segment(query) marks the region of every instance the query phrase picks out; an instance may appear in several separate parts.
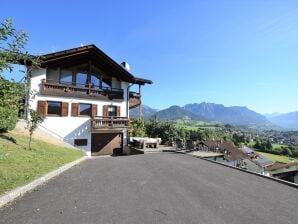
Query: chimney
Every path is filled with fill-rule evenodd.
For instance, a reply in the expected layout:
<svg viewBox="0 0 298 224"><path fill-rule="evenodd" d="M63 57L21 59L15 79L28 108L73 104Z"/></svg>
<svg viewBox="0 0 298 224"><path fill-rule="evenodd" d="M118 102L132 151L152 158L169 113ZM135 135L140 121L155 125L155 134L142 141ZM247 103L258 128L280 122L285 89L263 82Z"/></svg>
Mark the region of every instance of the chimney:
<svg viewBox="0 0 298 224"><path fill-rule="evenodd" d="M130 66L127 62L123 62L120 64L125 70L130 71Z"/></svg>

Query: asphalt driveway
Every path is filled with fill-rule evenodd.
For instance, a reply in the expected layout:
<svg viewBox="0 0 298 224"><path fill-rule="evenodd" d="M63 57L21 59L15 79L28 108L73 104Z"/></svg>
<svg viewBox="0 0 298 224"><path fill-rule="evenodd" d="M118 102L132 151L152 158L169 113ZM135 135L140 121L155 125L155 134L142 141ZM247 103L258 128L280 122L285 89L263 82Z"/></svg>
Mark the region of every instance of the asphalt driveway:
<svg viewBox="0 0 298 224"><path fill-rule="evenodd" d="M263 223L298 224L298 190L288 186L259 177L205 161L185 155L166 153L153 153L142 155L122 157L101 158L88 160L66 172L45 185L26 195L7 207L0 209L0 223L43 223L47 224L60 223L101 223L106 224L110 223L131 224L152 223L215 224L219 223L236 224L259 224Z"/></svg>

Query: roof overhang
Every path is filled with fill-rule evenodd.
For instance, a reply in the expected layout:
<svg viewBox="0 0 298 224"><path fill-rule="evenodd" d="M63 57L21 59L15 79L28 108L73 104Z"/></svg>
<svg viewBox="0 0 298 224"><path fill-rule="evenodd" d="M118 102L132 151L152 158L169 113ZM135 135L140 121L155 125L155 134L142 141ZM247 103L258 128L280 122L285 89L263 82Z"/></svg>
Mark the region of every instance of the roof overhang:
<svg viewBox="0 0 298 224"><path fill-rule="evenodd" d="M41 67L50 67L69 66L69 67L84 63L91 63L96 66L100 68L106 74L127 82L141 85L154 83L150 80L145 79L136 77L119 64L117 63L100 49L94 45L88 45L86 46L79 47L52 53L39 56L41 63Z"/></svg>

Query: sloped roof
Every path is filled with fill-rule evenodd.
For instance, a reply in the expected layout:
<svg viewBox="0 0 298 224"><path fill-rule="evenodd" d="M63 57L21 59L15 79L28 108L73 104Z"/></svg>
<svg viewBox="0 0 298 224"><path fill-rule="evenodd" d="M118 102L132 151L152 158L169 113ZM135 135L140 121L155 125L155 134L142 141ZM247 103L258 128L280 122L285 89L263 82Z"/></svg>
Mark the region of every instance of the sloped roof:
<svg viewBox="0 0 298 224"><path fill-rule="evenodd" d="M258 155L257 159L254 160L255 163L263 167L265 167L273 164L275 162L273 162L267 158L261 155Z"/></svg>
<svg viewBox="0 0 298 224"><path fill-rule="evenodd" d="M133 75L123 67L112 59L95 45L92 44L84 46L65 50L47 54L41 55L40 58L42 62L41 65L43 67L47 67L56 66L54 67L63 66L70 66L75 65L81 63L86 63L90 62L95 65L99 67L104 72L121 80L128 82L142 85L146 84L150 84L154 83L150 80L137 77Z"/></svg>
<svg viewBox="0 0 298 224"><path fill-rule="evenodd" d="M210 140L206 141L202 141L200 142L210 148L217 148L221 150L226 150L231 153L229 155L227 158L227 160L231 161L238 160L246 158L248 158L248 156L240 150L235 147L231 144L225 141L213 141Z"/></svg>
<svg viewBox="0 0 298 224"><path fill-rule="evenodd" d="M276 162L276 163L270 166L266 167L267 172L268 171L271 171L284 168L288 168L293 166L297 166L298 169L298 162L282 163L280 163Z"/></svg>
<svg viewBox="0 0 298 224"><path fill-rule="evenodd" d="M242 150L246 153L249 154L253 154L254 152L254 150L246 146L244 146Z"/></svg>

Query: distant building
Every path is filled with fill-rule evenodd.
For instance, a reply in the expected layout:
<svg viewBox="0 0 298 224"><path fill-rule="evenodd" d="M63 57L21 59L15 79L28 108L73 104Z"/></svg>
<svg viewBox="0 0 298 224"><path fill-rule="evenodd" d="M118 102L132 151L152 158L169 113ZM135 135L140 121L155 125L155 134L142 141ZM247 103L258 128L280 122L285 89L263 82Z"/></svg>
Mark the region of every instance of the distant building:
<svg viewBox="0 0 298 224"><path fill-rule="evenodd" d="M255 152L254 150L246 146L242 146L244 147L241 149L248 157L249 158L245 161L247 165L247 169L251 171L259 173L264 175L269 176L269 173L264 169L267 167L274 164L275 163L264 156Z"/></svg>
<svg viewBox="0 0 298 224"><path fill-rule="evenodd" d="M266 167L266 172L270 173L271 176L288 181L298 184L298 162L284 163L280 163L278 162L270 166Z"/></svg>
<svg viewBox="0 0 298 224"><path fill-rule="evenodd" d="M248 158L248 156L240 150L231 144L225 141L214 141L208 140L210 141L200 141L197 145L197 149L201 151L209 151L217 153L222 153L223 155L223 161L227 162L229 164L237 167L241 167L244 165L243 162L244 159Z"/></svg>

